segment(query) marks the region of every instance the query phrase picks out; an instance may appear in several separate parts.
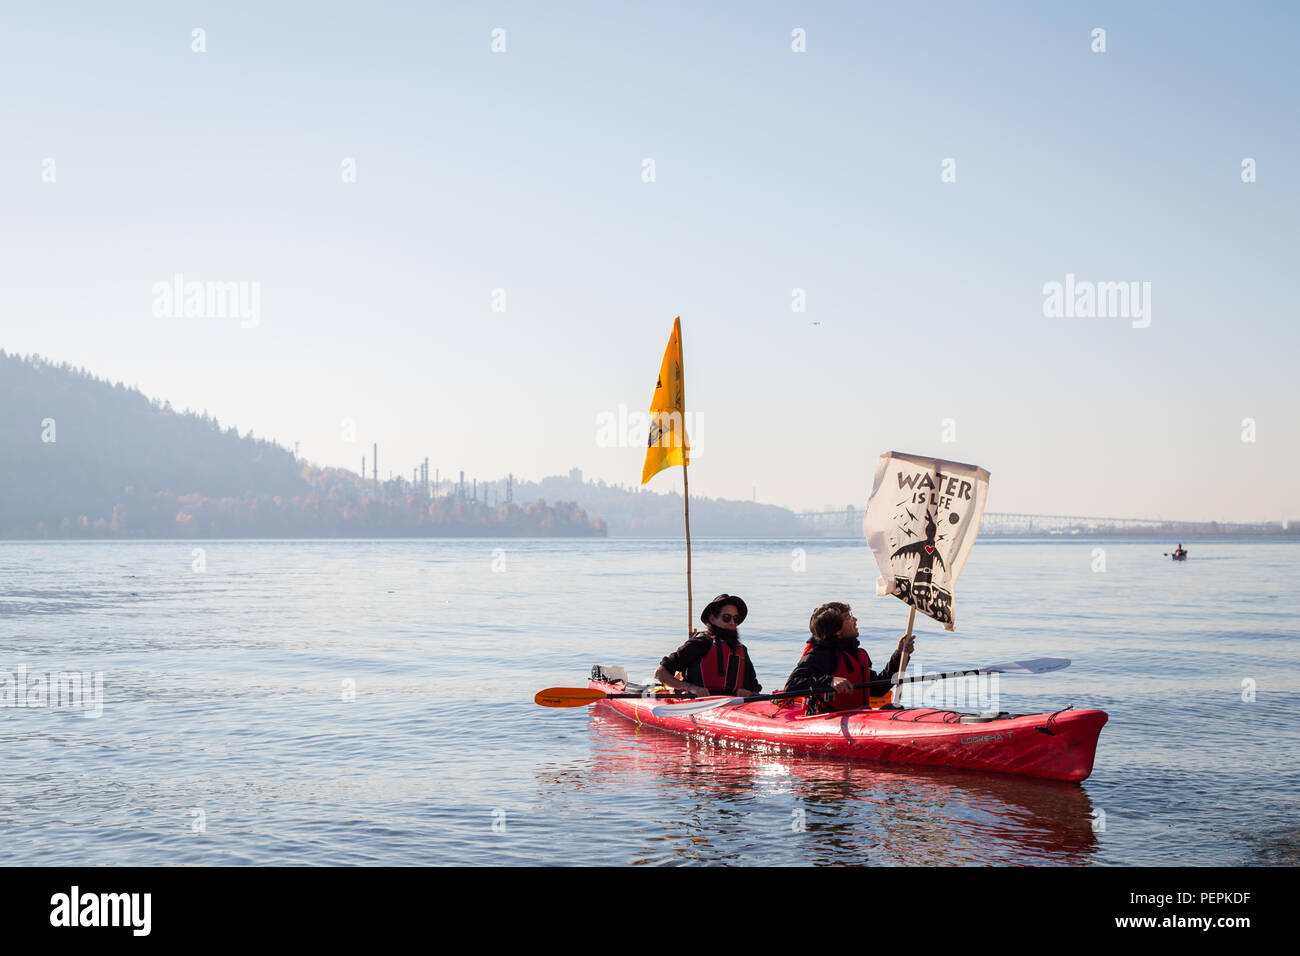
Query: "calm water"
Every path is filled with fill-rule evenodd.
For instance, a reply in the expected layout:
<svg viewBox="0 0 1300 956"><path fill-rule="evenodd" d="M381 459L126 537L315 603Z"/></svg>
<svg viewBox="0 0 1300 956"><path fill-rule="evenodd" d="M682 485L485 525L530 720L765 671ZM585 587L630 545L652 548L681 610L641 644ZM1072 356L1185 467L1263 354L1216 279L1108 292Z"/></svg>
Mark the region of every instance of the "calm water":
<svg viewBox="0 0 1300 956"><path fill-rule="evenodd" d="M685 631L684 561L678 541L511 541L0 543L0 673L103 672L103 711L96 719L67 708L0 708L0 819L10 864L834 863L1293 864L1300 861L1300 664L1298 648L1300 546L1274 540L1184 540L1192 557L1182 565L1161 557L1172 541L982 541L976 545L957 590L957 633L921 623L913 664L929 671L1047 655L1073 658L1067 671L1000 681L1000 707L1019 712L1095 707L1109 711L1092 777L1079 786L988 774L763 754L693 742L580 710L539 709L530 697L545 685L584 685L591 663L622 664L644 677ZM811 607L831 598L854 602L867 649L882 662L906 623L905 607L874 596L875 564L861 541L703 541L695 542L696 606L724 589L746 597L751 614L742 631L767 689L779 686L799 655Z"/></svg>

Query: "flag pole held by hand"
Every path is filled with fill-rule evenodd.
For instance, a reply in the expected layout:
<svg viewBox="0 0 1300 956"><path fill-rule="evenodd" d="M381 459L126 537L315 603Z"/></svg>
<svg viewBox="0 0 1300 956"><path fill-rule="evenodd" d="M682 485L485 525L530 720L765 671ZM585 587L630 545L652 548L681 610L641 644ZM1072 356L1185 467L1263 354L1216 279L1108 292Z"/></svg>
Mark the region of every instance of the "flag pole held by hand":
<svg viewBox="0 0 1300 956"><path fill-rule="evenodd" d="M897 685L901 683L909 662L910 656L910 652L904 649L902 653L899 670L894 677L895 690ZM916 608L913 604L910 608L906 632L903 639L905 639L913 637L913 627L916 614Z"/></svg>

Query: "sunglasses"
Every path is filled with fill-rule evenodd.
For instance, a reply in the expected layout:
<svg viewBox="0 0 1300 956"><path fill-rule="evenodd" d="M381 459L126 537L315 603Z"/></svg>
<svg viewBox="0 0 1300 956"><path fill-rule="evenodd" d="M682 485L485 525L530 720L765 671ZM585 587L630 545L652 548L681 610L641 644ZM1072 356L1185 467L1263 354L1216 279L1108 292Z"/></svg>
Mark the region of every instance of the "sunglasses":
<svg viewBox="0 0 1300 956"><path fill-rule="evenodd" d="M740 623L741 619L739 615L733 615L728 613L724 613L719 616L723 623Z"/></svg>

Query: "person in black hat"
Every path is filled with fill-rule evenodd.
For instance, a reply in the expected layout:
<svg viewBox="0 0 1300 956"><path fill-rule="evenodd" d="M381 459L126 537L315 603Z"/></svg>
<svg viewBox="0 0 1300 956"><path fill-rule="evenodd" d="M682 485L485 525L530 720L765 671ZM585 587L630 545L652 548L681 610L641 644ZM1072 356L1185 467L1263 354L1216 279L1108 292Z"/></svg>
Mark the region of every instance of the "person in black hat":
<svg viewBox="0 0 1300 956"><path fill-rule="evenodd" d="M697 697L719 695L748 696L762 692L748 651L739 639L737 628L747 616L747 607L742 599L734 595L722 594L714 598L701 612L701 621L708 626L706 632L693 631L687 642L663 659L655 673L655 680L670 688L687 692Z"/></svg>

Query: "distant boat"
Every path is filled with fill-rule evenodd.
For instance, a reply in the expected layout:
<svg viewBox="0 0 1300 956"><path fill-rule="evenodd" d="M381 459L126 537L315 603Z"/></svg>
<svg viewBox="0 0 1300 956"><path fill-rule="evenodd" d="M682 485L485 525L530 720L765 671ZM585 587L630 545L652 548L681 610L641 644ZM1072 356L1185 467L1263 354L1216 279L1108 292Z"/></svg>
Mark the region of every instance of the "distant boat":
<svg viewBox="0 0 1300 956"><path fill-rule="evenodd" d="M1188 552L1184 549L1184 550L1175 551L1170 555L1173 560L1178 561L1186 560Z"/></svg>

